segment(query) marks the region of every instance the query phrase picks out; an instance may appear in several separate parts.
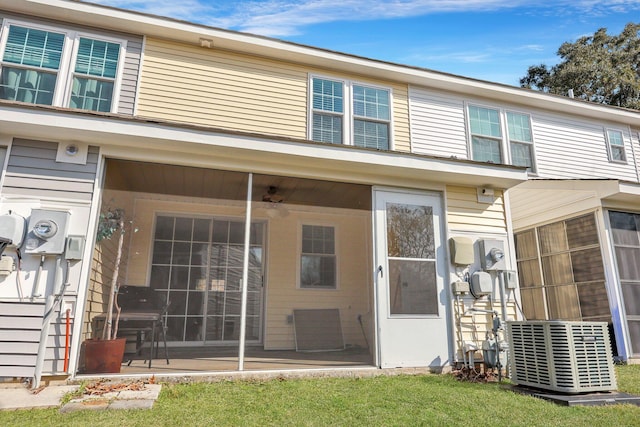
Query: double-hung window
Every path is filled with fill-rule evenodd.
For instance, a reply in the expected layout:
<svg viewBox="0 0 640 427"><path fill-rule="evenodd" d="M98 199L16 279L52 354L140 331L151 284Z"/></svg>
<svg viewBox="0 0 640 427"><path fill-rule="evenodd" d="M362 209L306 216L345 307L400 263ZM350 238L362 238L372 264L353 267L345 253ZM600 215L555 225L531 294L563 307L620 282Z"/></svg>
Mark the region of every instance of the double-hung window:
<svg viewBox="0 0 640 427"><path fill-rule="evenodd" d="M390 149L391 109L391 94L389 89L370 86L347 81L330 79L318 77L311 77L311 129L310 136L313 141L354 145L364 147L386 150Z"/></svg>
<svg viewBox="0 0 640 427"><path fill-rule="evenodd" d="M473 105L468 105L468 114L471 150L471 156L473 160L499 164L503 163L526 167L532 172L535 168L534 162L533 137L530 116L526 114Z"/></svg>
<svg viewBox="0 0 640 427"><path fill-rule="evenodd" d="M511 164L518 166L524 166L533 171L533 140L529 115L511 112L506 112L509 143L511 158Z"/></svg>
<svg viewBox="0 0 640 427"><path fill-rule="evenodd" d="M315 225L302 225L302 238L301 253L300 276L300 287L314 289L335 289L337 277L335 242L335 228L331 226Z"/></svg>
<svg viewBox="0 0 640 427"><path fill-rule="evenodd" d="M469 106L469 121L470 125L473 160L497 163L502 163L502 133L500 121L499 110L474 106Z"/></svg>
<svg viewBox="0 0 640 427"><path fill-rule="evenodd" d="M87 110L107 112L114 110L117 97L118 74L125 47L125 41L91 36L61 29L39 27L21 23L6 22L2 28L2 36L0 40L0 99L44 105L62 106Z"/></svg>
<svg viewBox="0 0 640 427"><path fill-rule="evenodd" d="M623 135L621 131L608 129L606 133L609 151L609 157L611 162L615 162L626 163L626 156Z"/></svg>

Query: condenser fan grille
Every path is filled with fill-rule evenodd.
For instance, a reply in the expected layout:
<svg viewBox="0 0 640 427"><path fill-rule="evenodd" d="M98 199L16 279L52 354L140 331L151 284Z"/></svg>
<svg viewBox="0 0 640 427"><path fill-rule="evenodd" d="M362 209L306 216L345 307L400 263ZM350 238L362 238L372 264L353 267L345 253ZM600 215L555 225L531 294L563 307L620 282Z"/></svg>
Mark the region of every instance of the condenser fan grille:
<svg viewBox="0 0 640 427"><path fill-rule="evenodd" d="M617 388L607 325L603 322L526 321L528 322L508 322L511 356L511 369L512 381L517 384L567 393L577 393L601 391L613 391Z"/></svg>

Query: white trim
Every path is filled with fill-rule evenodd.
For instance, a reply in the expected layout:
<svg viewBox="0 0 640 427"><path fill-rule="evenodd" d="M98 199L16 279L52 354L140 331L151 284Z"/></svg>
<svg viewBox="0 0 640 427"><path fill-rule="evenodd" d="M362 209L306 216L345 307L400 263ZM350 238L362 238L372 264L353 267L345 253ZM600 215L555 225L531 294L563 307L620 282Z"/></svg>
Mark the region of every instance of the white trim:
<svg viewBox="0 0 640 427"><path fill-rule="evenodd" d="M77 373L80 353L80 345L84 320L85 309L87 302L87 295L90 284L90 275L93 262L93 255L96 241L93 237L96 235L101 204L105 174L105 159L99 151L95 177L93 195L91 202L87 231L82 259L82 265L78 281L78 289L76 299L74 318L72 336L69 359L69 373L71 378L75 378Z"/></svg>
<svg viewBox="0 0 640 427"><path fill-rule="evenodd" d="M298 221L297 230L296 277L296 290L303 291L327 291L334 292L340 290L340 267L339 244L339 240L338 236L340 227L337 223L331 221L314 219L307 220L301 217ZM335 258L335 287L301 287L301 259L302 255L303 225L312 226L332 227L334 231L334 251L333 255Z"/></svg>
<svg viewBox="0 0 640 427"><path fill-rule="evenodd" d="M624 165L628 164L628 159L626 147L627 143L625 140L625 133L621 130L617 128L609 127L604 127L604 138L608 156L609 163L624 164ZM615 145L617 147L621 147L624 158L624 160L617 160L613 158L613 151L611 147ZM615 132L619 133L622 141L622 145L612 144L610 139L609 132Z"/></svg>
<svg viewBox="0 0 640 427"><path fill-rule="evenodd" d="M620 281L620 276L609 214L611 210L631 214L638 214L631 211L627 211L620 209L602 208L598 210L598 216L597 220L600 227L601 253L603 257L605 271L605 284L609 300L609 304L616 342L619 357L626 361L633 356L633 352L631 344L631 339L628 327L627 317L622 290L622 285Z"/></svg>
<svg viewBox="0 0 640 427"><path fill-rule="evenodd" d="M139 60L138 70L136 80L136 87L134 100L133 111L133 116L137 116L138 110L139 101L140 93L140 85L142 77L142 71L144 63L145 57L145 53L147 40L147 36L145 34L142 40L140 57Z"/></svg>

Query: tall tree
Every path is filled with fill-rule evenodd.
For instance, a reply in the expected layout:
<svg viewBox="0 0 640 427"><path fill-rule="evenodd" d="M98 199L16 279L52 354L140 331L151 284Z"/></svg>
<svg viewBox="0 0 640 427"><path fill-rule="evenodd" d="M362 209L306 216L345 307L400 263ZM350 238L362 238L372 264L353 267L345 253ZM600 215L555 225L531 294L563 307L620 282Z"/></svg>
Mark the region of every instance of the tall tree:
<svg viewBox="0 0 640 427"><path fill-rule="evenodd" d="M542 64L529 67L527 75L519 80L521 87L557 94L565 95L572 89L576 97L593 102L636 109L640 109L640 23L628 23L619 35L608 35L606 28L599 29L591 36L585 36L572 43L567 41L561 45L557 53L561 60L558 64L551 67Z"/></svg>

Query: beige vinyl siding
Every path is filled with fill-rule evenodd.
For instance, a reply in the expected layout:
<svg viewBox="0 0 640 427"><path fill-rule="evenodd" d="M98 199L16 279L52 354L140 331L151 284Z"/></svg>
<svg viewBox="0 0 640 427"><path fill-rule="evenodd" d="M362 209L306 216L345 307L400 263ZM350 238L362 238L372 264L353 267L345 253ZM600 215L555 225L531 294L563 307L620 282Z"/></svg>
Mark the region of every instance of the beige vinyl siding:
<svg viewBox="0 0 640 427"><path fill-rule="evenodd" d="M217 127L226 129L304 139L308 138L307 122L308 112L308 83L310 74L327 75L339 78L391 88L393 92L393 141L396 151L410 151L408 93L406 85L376 80L310 67L231 52L149 38L146 43L137 112L139 116Z"/></svg>
<svg viewBox="0 0 640 427"><path fill-rule="evenodd" d="M506 233L506 223L504 202L502 190L495 190L495 200L493 204L483 203L478 203L477 198L477 187L446 186L447 221L449 230L474 232L475 233Z"/></svg>
<svg viewBox="0 0 640 427"><path fill-rule="evenodd" d="M249 56L148 38L146 44L137 115L151 117L243 131L264 133L299 138L306 138L306 100L307 72L301 67Z"/></svg>
<svg viewBox="0 0 640 427"><path fill-rule="evenodd" d="M293 212L284 220L272 221L269 225L269 255L266 310L266 326L265 349L295 349L295 343L293 325L287 322L287 317L291 315L294 309L323 308L339 309L345 344L354 346L367 347L357 317L362 314L364 329L370 334L373 330L373 298L371 294L371 234L370 212L344 210L344 213L332 214L320 208L316 211ZM336 251L338 267L337 290L325 290L299 289L296 266L300 261L300 224L313 224L330 225L335 227ZM297 232L293 233L291 227L297 223ZM372 336L367 335L368 343L373 343Z"/></svg>

